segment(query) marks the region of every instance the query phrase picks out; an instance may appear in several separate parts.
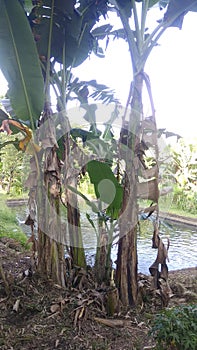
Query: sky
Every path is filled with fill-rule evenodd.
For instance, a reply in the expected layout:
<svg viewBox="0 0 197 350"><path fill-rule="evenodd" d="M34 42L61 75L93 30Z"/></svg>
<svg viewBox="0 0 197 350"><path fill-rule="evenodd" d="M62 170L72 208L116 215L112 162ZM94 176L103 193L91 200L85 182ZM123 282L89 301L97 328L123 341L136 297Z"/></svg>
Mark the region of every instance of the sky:
<svg viewBox="0 0 197 350"><path fill-rule="evenodd" d="M185 17L182 30L175 28L168 28L159 41L159 45L154 48L149 58L145 67L145 72L149 75L151 83L152 90L156 113L156 118L158 126L179 134L184 137L191 138L196 137L197 127L197 36L197 13L189 12ZM74 70L74 74L82 80L96 79L98 83L105 84L114 89L123 106L127 103L126 102L132 77L132 71L127 43L120 39L110 42L104 58L97 58L93 53L90 57L83 65ZM0 73L0 95L5 94L7 89L5 80ZM148 105L144 104L144 112L145 116L149 116L151 112ZM155 19L153 14L152 22L159 17L157 12Z"/></svg>
<svg viewBox="0 0 197 350"><path fill-rule="evenodd" d="M192 138L197 136L197 39L196 35L197 31L197 13L189 12L184 19L182 30L175 28L168 28L159 41L159 45L154 48L150 55L145 67L145 71L149 76L151 83L152 90L156 113L156 118L158 127L165 128L169 131L177 133L186 138ZM110 42L104 59L98 58L93 54L83 65L75 70L75 74L81 79L93 79L96 75L98 83L103 83L115 89L117 97L119 98L124 106L126 102L132 77L132 72L129 54L127 45L122 39ZM144 103L144 117L152 115L149 106ZM155 13L156 19L158 19L158 13Z"/></svg>

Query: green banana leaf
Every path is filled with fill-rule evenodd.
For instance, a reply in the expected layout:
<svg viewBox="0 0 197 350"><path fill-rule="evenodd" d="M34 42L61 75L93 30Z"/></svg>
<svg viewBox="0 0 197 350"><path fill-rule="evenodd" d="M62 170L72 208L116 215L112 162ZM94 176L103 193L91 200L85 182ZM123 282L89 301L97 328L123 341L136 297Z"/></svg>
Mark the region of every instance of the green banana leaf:
<svg viewBox="0 0 197 350"><path fill-rule="evenodd" d="M123 193L123 189L117 180L110 167L108 164L96 160L92 160L87 164L86 168L90 178L90 182L94 184L95 193L97 198L108 205L106 212L112 219L117 219L122 205Z"/></svg>
<svg viewBox="0 0 197 350"><path fill-rule="evenodd" d="M196 12L197 10L197 0L170 0L168 5L167 10L164 16L164 21L171 23L169 25L169 26L176 27L178 27L180 30L182 27L184 17L188 11L191 11Z"/></svg>
<svg viewBox="0 0 197 350"><path fill-rule="evenodd" d="M34 129L37 121L43 108L44 100L44 83L36 47L32 34L30 26L24 10L18 1L8 0L0 0L0 67L8 83L9 88L8 93L12 107L16 115L20 120L29 121L32 129Z"/></svg>

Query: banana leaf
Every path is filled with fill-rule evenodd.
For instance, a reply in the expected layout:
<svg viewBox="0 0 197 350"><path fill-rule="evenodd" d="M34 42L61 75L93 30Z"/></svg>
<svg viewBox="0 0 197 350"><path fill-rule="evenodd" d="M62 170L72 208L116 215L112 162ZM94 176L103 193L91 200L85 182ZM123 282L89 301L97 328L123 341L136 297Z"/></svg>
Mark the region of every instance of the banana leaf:
<svg viewBox="0 0 197 350"><path fill-rule="evenodd" d="M23 8L18 1L8 0L0 0L0 67L8 83L9 89L8 94L14 111L18 119L25 121L30 121L31 128L34 129L37 121L43 108L44 98L44 84L40 65L35 43L32 34L29 23Z"/></svg>
<svg viewBox="0 0 197 350"><path fill-rule="evenodd" d="M188 11L191 11L196 12L197 10L197 1L195 0L170 0L168 5L167 10L164 16L164 21L169 22L169 26L176 27L178 27L180 30L182 27L184 17Z"/></svg>
<svg viewBox="0 0 197 350"><path fill-rule="evenodd" d="M91 183L93 183L96 196L102 202L108 204L107 211L106 209L106 214L111 216L113 219L117 219L121 208L123 196L123 188L118 182L109 165L105 163L96 160L92 160L87 164L86 168L90 178Z"/></svg>

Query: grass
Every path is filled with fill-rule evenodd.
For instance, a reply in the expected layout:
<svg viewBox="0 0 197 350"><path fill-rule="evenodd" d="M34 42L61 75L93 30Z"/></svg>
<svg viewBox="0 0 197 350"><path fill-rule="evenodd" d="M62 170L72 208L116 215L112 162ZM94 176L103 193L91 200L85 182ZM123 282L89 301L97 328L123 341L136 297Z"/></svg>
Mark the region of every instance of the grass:
<svg viewBox="0 0 197 350"><path fill-rule="evenodd" d="M20 242L22 246L27 247L27 237L25 233L21 230L17 220L15 214L11 209L6 206L5 201L5 195L0 195L0 237L5 237L14 239L19 242Z"/></svg>
<svg viewBox="0 0 197 350"><path fill-rule="evenodd" d="M179 209L173 205L171 205L168 211L169 214L173 214L186 217L194 219L196 219L197 213L195 214L191 213L181 209ZM166 211L166 207L163 207L163 209L161 204L160 206L160 210L162 211Z"/></svg>
<svg viewBox="0 0 197 350"><path fill-rule="evenodd" d="M166 198L161 197L159 203L159 209L161 212L165 212L169 214L173 214L186 217L187 218L189 218L196 219L197 215L197 213L194 214L188 211L178 208L177 207L173 202L172 204L172 200L169 200ZM146 200L140 200L139 203L139 207L141 208L145 208L150 206L150 201Z"/></svg>
<svg viewBox="0 0 197 350"><path fill-rule="evenodd" d="M8 194L4 191L0 190L0 202L3 201L5 202L6 200L13 199L24 199L28 198L28 192L22 192L22 194L17 194L19 193L12 192L9 194Z"/></svg>

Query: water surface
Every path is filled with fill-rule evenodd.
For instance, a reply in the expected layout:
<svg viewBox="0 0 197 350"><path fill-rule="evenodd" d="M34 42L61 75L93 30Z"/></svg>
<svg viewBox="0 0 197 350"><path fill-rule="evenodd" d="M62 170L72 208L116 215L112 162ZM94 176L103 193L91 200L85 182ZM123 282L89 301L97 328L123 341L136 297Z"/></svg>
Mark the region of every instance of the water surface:
<svg viewBox="0 0 197 350"><path fill-rule="evenodd" d="M160 231L161 237L165 243L168 237L170 241L169 256L168 269L172 270L197 266L197 228L193 226L188 226L176 224L164 221L161 221L161 226ZM138 234L138 271L146 274L149 273L149 266L155 261L157 254L157 250L152 249L152 224L147 224L144 229L142 222L142 232ZM92 264L94 260L95 249L96 245L96 235L93 228L87 220L83 212L81 216L82 222L82 230L84 246L86 250L86 254L88 263ZM30 228L23 224L28 212L26 206L21 206L13 209L15 212L23 230L28 234L30 234ZM117 258L117 244L114 244L112 252L112 258L114 262Z"/></svg>

